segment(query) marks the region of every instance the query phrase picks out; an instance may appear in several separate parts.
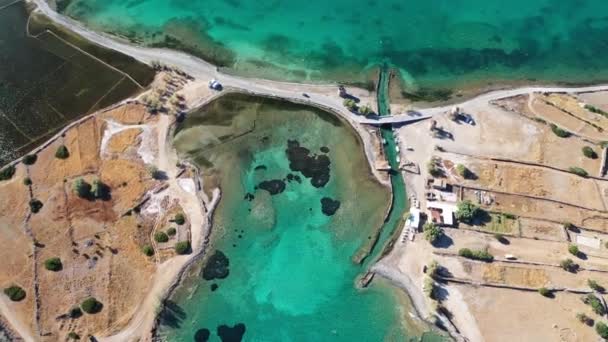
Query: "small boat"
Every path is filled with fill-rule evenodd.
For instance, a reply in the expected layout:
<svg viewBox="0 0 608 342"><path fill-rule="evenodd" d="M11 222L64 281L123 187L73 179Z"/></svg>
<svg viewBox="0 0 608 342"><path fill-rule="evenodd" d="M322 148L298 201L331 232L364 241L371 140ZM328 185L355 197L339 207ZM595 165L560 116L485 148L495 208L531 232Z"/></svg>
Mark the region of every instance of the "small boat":
<svg viewBox="0 0 608 342"><path fill-rule="evenodd" d="M382 144L384 145L388 144L387 143L386 139L382 138Z"/></svg>
<svg viewBox="0 0 608 342"><path fill-rule="evenodd" d="M399 163L400 163L400 157L398 154L396 157L396 162Z"/></svg>
<svg viewBox="0 0 608 342"><path fill-rule="evenodd" d="M396 145L395 148L396 152L400 152L400 149L398 145Z"/></svg>

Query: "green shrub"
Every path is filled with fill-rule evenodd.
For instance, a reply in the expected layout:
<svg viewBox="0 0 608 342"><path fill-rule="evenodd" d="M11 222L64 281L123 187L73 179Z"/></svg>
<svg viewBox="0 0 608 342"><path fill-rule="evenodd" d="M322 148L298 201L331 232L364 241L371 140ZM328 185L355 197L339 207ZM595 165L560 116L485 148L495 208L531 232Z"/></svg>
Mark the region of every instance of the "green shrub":
<svg viewBox="0 0 608 342"><path fill-rule="evenodd" d="M69 156L69 152L66 146L64 145L62 145L58 147L55 153L55 157L59 159L67 159Z"/></svg>
<svg viewBox="0 0 608 342"><path fill-rule="evenodd" d="M29 201L29 205L32 213L37 213L42 209L43 205L44 204L40 201L36 199L33 199Z"/></svg>
<svg viewBox="0 0 608 342"><path fill-rule="evenodd" d="M431 222L428 222L424 224L423 229L425 239L431 243L435 243L438 239L444 235L444 232L442 228Z"/></svg>
<svg viewBox="0 0 608 342"><path fill-rule="evenodd" d="M346 99L343 101L343 105L349 110L352 111L356 111L357 109L357 105L355 101L351 99Z"/></svg>
<svg viewBox="0 0 608 342"><path fill-rule="evenodd" d="M576 314L576 318L582 323L586 324L590 326L593 326L594 320L588 316L584 313L579 312L579 313Z"/></svg>
<svg viewBox="0 0 608 342"><path fill-rule="evenodd" d="M167 234L161 231L154 233L154 240L159 243L164 243L169 241L169 238Z"/></svg>
<svg viewBox="0 0 608 342"><path fill-rule="evenodd" d="M495 259L494 258L490 253L485 250L472 250L467 248L463 248L458 251L458 255L469 259L478 260L486 262L491 262Z"/></svg>
<svg viewBox="0 0 608 342"><path fill-rule="evenodd" d="M358 113L362 115L368 115L373 114L373 111L369 106L365 105L359 108Z"/></svg>
<svg viewBox="0 0 608 342"><path fill-rule="evenodd" d="M548 289L544 287L542 287L538 289L539 294L540 294L545 297L550 297L552 294L552 292Z"/></svg>
<svg viewBox="0 0 608 342"><path fill-rule="evenodd" d="M185 217L183 213L180 213L176 214L173 220L173 222L174 222L179 225L183 225L186 221Z"/></svg>
<svg viewBox="0 0 608 342"><path fill-rule="evenodd" d="M78 178L73 184L73 189L74 193L78 195L81 198L87 198L91 196L91 185L85 181L81 178Z"/></svg>
<svg viewBox="0 0 608 342"><path fill-rule="evenodd" d="M566 138L571 136L571 133L561 128L554 124L551 124L550 127L554 134L561 138Z"/></svg>
<svg viewBox="0 0 608 342"><path fill-rule="evenodd" d="M584 296L582 300L585 304L589 305L595 313L601 316L605 315L606 314L606 310L599 298L592 294L587 294L589 295Z"/></svg>
<svg viewBox="0 0 608 342"><path fill-rule="evenodd" d="M94 179L91 189L91 193L95 198L100 199L104 199L108 197L109 193L109 187L98 179Z"/></svg>
<svg viewBox="0 0 608 342"><path fill-rule="evenodd" d="M430 277L425 277L423 285L423 290L426 296L431 299L434 299L435 285L435 284L434 280Z"/></svg>
<svg viewBox="0 0 608 342"><path fill-rule="evenodd" d="M62 263L60 259L61 258L55 257L45 260L44 264L47 270L56 272L62 270Z"/></svg>
<svg viewBox="0 0 608 342"><path fill-rule="evenodd" d="M32 185L32 181L31 178L27 177L26 176L23 180L23 184L26 186L28 186Z"/></svg>
<svg viewBox="0 0 608 342"><path fill-rule="evenodd" d="M4 294L9 297L10 300L15 302L23 300L26 296L26 292L21 287L14 285L4 289Z"/></svg>
<svg viewBox="0 0 608 342"><path fill-rule="evenodd" d="M25 155L22 159L23 164L28 165L34 165L37 160L37 155L33 154L29 155Z"/></svg>
<svg viewBox="0 0 608 342"><path fill-rule="evenodd" d="M560 263L560 267L565 270L571 272L577 271L578 265L571 259L568 258L563 260Z"/></svg>
<svg viewBox="0 0 608 342"><path fill-rule="evenodd" d="M586 146L582 148L582 151L585 157L592 159L597 159L598 157L597 153L590 147L588 146Z"/></svg>
<svg viewBox="0 0 608 342"><path fill-rule="evenodd" d="M466 179L472 178L472 173L467 167L462 164L457 164L456 167L457 174Z"/></svg>
<svg viewBox="0 0 608 342"><path fill-rule="evenodd" d="M590 279L588 279L587 282L588 286L593 290L599 292L604 292L605 290L606 289L594 280Z"/></svg>
<svg viewBox="0 0 608 342"><path fill-rule="evenodd" d="M188 241L179 241L175 246L175 252L179 255L189 254L191 250L190 242Z"/></svg>
<svg viewBox="0 0 608 342"><path fill-rule="evenodd" d="M467 223L471 223L478 215L482 213L482 210L478 206L474 204L469 200L464 200L466 201L459 202L457 206L457 210L455 213L456 218L460 221Z"/></svg>
<svg viewBox="0 0 608 342"><path fill-rule="evenodd" d="M86 299L81 303L81 309L86 313L91 314L95 314L101 311L104 305L93 297L90 297Z"/></svg>
<svg viewBox="0 0 608 342"><path fill-rule="evenodd" d="M176 229L177 228L172 227L168 229L167 230L167 234L170 236L175 236L177 232Z"/></svg>
<svg viewBox="0 0 608 342"><path fill-rule="evenodd" d="M573 224L569 222L564 222L563 224L564 228L568 230L573 231L576 229L576 226Z"/></svg>
<svg viewBox="0 0 608 342"><path fill-rule="evenodd" d="M0 181L3 181L8 180L12 178L16 170L14 166L11 165L6 167L0 171Z"/></svg>
<svg viewBox="0 0 608 342"><path fill-rule="evenodd" d="M577 175L581 177L588 177L588 172L585 170L579 167L570 167L569 169L569 173L570 172Z"/></svg>
<svg viewBox="0 0 608 342"><path fill-rule="evenodd" d="M570 244L568 247L568 249L569 253L575 256L578 256L579 252L580 252L578 246L574 244Z"/></svg>
<svg viewBox="0 0 608 342"><path fill-rule="evenodd" d="M434 260L428 265L427 270L427 275L432 278L434 278L438 273L440 267L439 263L435 260Z"/></svg>
<svg viewBox="0 0 608 342"><path fill-rule="evenodd" d="M154 255L154 249L149 245L145 245L144 247L143 245L142 251L145 255L149 257Z"/></svg>
<svg viewBox="0 0 608 342"><path fill-rule="evenodd" d="M163 177L163 172L159 170L156 166L152 165L149 165L147 168L150 175L153 179L157 180L161 180Z"/></svg>
<svg viewBox="0 0 608 342"><path fill-rule="evenodd" d="M76 333L74 332L70 332L69 334L68 332L67 338L73 340L80 340L80 336Z"/></svg>
<svg viewBox="0 0 608 342"><path fill-rule="evenodd" d="M591 112L602 115L606 117L608 117L608 112L605 111L601 109L588 104L584 104L586 105L583 107Z"/></svg>
<svg viewBox="0 0 608 342"><path fill-rule="evenodd" d="M598 335L604 339L608 339L608 326L602 322L597 322L595 326L595 329Z"/></svg>

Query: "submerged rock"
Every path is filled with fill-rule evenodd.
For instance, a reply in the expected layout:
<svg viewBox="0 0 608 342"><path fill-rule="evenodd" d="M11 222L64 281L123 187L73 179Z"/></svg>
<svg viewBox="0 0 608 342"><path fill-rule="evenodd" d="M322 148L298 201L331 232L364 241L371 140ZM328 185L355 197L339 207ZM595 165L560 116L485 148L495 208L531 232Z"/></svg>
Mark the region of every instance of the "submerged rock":
<svg viewBox="0 0 608 342"><path fill-rule="evenodd" d="M213 283L210 287L210 288L212 292L216 291L219 287L219 285L215 283Z"/></svg>
<svg viewBox="0 0 608 342"><path fill-rule="evenodd" d="M197 330L194 336L194 341L197 342L205 342L209 340L210 334L210 330L206 329L207 328L203 328L198 330Z"/></svg>
<svg viewBox="0 0 608 342"><path fill-rule="evenodd" d="M246 328L245 324L241 323L237 323L234 327L230 327L226 325L220 325L217 329L217 333L220 338L222 342L238 342L242 341L243 335L245 334Z"/></svg>
<svg viewBox="0 0 608 342"><path fill-rule="evenodd" d="M307 178L311 178L311 184L315 187L319 188L326 185L330 178L330 167L331 161L327 155L317 155L313 153L307 148L300 146L299 142L295 140L288 140L288 147L286 151L287 156L290 163L289 167L293 171L299 171Z"/></svg>
<svg viewBox="0 0 608 342"><path fill-rule="evenodd" d="M267 191L272 195L280 194L284 191L286 186L284 181L279 179L274 179L276 180L264 181L258 184L259 188Z"/></svg>
<svg viewBox="0 0 608 342"><path fill-rule="evenodd" d="M229 260L227 256L223 252L216 250L214 254L210 256L206 264L203 269L202 275L205 280L221 279L225 279L229 274Z"/></svg>
<svg viewBox="0 0 608 342"><path fill-rule="evenodd" d="M324 146L320 148L320 151L324 153L329 153L330 149L328 147Z"/></svg>
<svg viewBox="0 0 608 342"><path fill-rule="evenodd" d="M248 193L245 194L244 199L248 201L252 201L255 198L254 195L248 192Z"/></svg>
<svg viewBox="0 0 608 342"><path fill-rule="evenodd" d="M337 200L334 200L328 197L325 197L321 199L321 201L322 211L325 215L330 216L334 215L335 213L339 208L341 203Z"/></svg>
<svg viewBox="0 0 608 342"><path fill-rule="evenodd" d="M263 165L259 165L255 167L254 170L258 171L259 170L267 170L267 166Z"/></svg>

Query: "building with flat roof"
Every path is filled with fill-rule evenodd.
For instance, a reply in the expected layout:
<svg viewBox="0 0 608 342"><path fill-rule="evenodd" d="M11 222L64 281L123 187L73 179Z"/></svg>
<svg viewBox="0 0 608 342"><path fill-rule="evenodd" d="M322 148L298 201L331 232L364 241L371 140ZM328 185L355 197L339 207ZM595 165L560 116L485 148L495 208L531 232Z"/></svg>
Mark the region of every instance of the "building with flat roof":
<svg viewBox="0 0 608 342"><path fill-rule="evenodd" d="M453 226L454 224L454 214L457 209L456 203L442 202L427 202L427 209L429 210L431 219L433 223L440 225Z"/></svg>

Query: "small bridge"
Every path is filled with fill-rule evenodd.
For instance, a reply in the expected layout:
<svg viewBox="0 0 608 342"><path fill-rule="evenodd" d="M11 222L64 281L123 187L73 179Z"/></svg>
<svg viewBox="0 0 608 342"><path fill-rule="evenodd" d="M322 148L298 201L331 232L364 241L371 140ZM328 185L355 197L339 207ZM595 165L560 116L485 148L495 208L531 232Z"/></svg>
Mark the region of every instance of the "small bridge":
<svg viewBox="0 0 608 342"><path fill-rule="evenodd" d="M408 113L388 116L376 116L358 117L354 120L361 124L376 125L378 126L387 124L392 125L402 125L428 119L438 113L422 113L418 111L409 111Z"/></svg>

